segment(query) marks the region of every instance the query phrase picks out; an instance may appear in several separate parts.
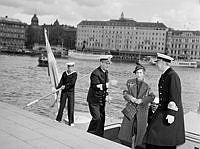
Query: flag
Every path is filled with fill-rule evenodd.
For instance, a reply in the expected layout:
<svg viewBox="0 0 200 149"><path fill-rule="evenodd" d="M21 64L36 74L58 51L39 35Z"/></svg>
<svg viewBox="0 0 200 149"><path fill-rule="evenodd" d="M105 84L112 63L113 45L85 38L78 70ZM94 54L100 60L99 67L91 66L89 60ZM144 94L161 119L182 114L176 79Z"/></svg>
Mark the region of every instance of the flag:
<svg viewBox="0 0 200 149"><path fill-rule="evenodd" d="M46 44L47 55L48 63L48 74L50 77L51 87L55 87L54 88L58 85L59 77L57 66L55 58L50 45L47 35L47 31L48 30L44 29L45 40ZM55 100L57 100L59 92L58 92L56 93L55 94Z"/></svg>

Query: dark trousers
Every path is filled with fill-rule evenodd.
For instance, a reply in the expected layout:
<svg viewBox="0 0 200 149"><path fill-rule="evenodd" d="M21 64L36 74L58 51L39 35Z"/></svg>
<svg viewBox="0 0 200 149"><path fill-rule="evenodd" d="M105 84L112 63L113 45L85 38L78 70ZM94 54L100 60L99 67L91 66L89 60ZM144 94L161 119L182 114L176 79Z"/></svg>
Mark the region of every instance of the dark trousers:
<svg viewBox="0 0 200 149"><path fill-rule="evenodd" d="M146 149L176 149L176 146L159 146L148 144L146 144Z"/></svg>
<svg viewBox="0 0 200 149"><path fill-rule="evenodd" d="M101 104L95 104L89 103L89 107L90 113L92 117L92 121L91 119L87 132L103 137L104 133L105 116L105 103Z"/></svg>
<svg viewBox="0 0 200 149"><path fill-rule="evenodd" d="M61 121L62 119L64 109L66 105L66 100L68 99L67 105L68 117L69 121L69 125L72 123L74 123L74 92L62 92L61 94L60 105L57 117L56 119L57 121Z"/></svg>

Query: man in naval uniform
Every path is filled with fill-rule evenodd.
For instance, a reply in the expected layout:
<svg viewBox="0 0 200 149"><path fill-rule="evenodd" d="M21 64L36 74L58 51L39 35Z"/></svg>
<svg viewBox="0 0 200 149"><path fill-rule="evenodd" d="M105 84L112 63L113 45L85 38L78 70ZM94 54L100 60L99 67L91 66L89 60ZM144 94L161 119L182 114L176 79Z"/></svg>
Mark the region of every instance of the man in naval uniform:
<svg viewBox="0 0 200 149"><path fill-rule="evenodd" d="M75 63L74 62L70 62L66 64L67 66L67 70L64 72L63 73L60 81L56 89L62 88L60 100L60 105L56 119L56 120L60 122L62 120L63 112L67 101L67 110L69 122L69 126L74 126L74 103L75 85L77 78L77 72L73 71Z"/></svg>
<svg viewBox="0 0 200 149"><path fill-rule="evenodd" d="M170 64L173 59L172 57L159 53L157 53L157 60L156 60L158 68L162 73L162 74L160 78L158 86L159 94L159 103L157 108L154 114L153 114L149 124L143 141L146 143L146 149L176 149L176 146L179 145L184 144L185 140L184 118L183 111L181 96L181 84L180 79L178 75L170 66Z"/></svg>
<svg viewBox="0 0 200 149"><path fill-rule="evenodd" d="M108 69L111 63L111 60L112 56L110 55L103 55L101 56L100 57L100 66L94 70L91 74L90 79L90 86L87 97L87 101L89 106L89 110L92 117L92 119L90 122L87 132L103 137L104 133L105 115L105 103L107 98L108 93L107 91L109 83L108 74Z"/></svg>

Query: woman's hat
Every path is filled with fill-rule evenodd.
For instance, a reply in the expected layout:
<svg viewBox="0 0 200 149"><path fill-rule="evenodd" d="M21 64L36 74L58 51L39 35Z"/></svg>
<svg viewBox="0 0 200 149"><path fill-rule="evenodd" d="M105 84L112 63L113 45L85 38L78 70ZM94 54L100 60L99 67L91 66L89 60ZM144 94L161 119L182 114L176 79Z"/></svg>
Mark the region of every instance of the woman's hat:
<svg viewBox="0 0 200 149"><path fill-rule="evenodd" d="M142 69L144 72L146 70L145 67L140 64L141 65L138 65L136 66L134 71L132 72L135 73L139 70Z"/></svg>

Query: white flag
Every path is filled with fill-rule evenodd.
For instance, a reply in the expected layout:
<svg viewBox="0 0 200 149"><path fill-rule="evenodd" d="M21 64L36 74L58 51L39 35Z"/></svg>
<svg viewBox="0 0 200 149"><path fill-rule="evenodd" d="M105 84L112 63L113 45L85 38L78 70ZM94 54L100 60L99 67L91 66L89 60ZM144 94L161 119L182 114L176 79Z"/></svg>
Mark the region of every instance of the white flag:
<svg viewBox="0 0 200 149"><path fill-rule="evenodd" d="M47 55L48 61L48 73L50 77L51 85L51 86L55 88L58 85L59 77L57 66L55 58L50 45L47 35L47 31L48 30L44 29L45 40L46 44ZM59 92L55 93L55 99L56 101L59 93Z"/></svg>

